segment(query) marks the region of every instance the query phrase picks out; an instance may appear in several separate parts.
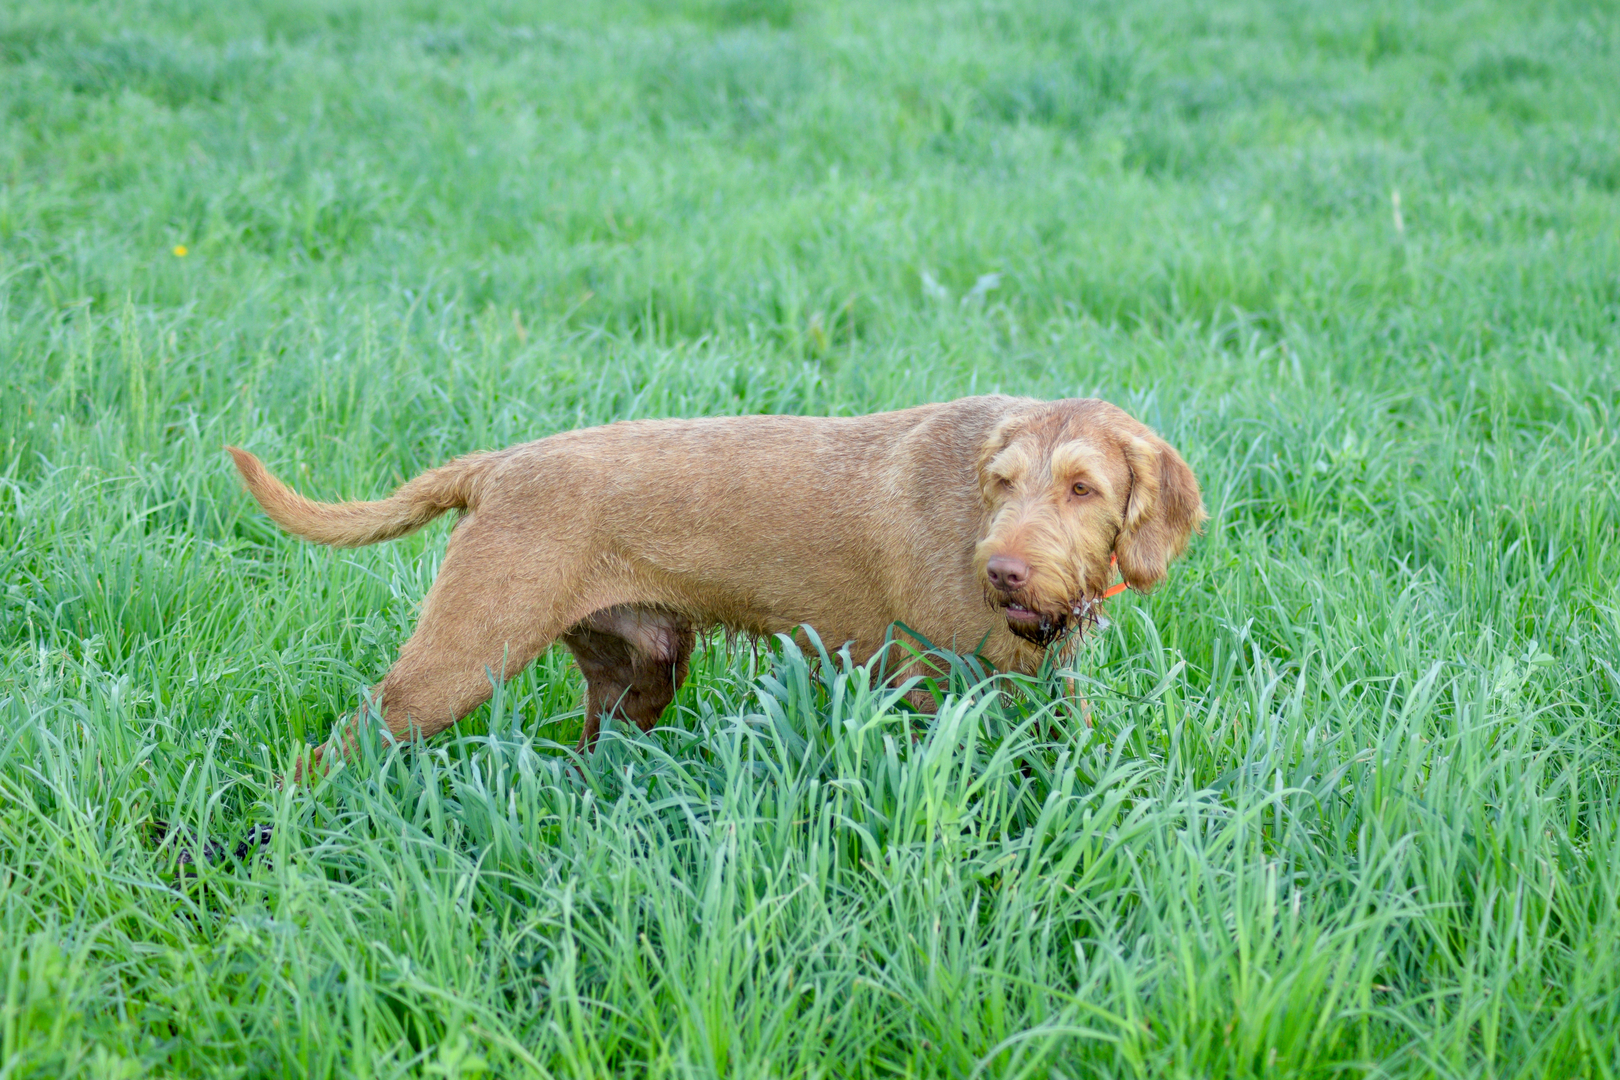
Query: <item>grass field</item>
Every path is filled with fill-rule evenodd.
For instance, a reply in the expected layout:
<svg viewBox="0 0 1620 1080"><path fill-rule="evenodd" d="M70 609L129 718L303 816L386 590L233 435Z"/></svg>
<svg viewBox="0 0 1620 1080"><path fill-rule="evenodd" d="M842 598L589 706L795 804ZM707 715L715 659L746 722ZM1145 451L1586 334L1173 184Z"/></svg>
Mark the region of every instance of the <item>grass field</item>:
<svg viewBox="0 0 1620 1080"><path fill-rule="evenodd" d="M1610 1077L1620 1074L1620 16L1612 3L1375 3L699 0L578 4L332 0L6 0L0 22L0 1078L186 1076ZM456 729L419 750L366 753L311 789L275 780L387 667L435 570L448 525L378 548L333 553L282 537L242 494L221 445L239 441L316 497L372 496L447 456L624 417L876 410L986 391L1108 397L1160 429L1199 470L1213 521L1159 592L1122 598L1077 665L1096 723L1086 728L1048 680L959 687L925 731L844 663L714 641L659 733L611 732L581 774L565 764L581 721L578 674L554 653ZM274 826L263 852L231 852L258 825Z"/></svg>

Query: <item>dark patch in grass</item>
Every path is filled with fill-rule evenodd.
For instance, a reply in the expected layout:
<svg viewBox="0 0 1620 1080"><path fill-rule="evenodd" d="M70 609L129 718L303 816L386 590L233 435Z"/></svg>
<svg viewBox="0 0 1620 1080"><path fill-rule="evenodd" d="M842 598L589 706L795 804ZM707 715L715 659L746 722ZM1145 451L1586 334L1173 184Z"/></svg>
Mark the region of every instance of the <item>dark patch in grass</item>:
<svg viewBox="0 0 1620 1080"><path fill-rule="evenodd" d="M1386 60L1399 56L1406 51L1406 35L1402 26L1391 17L1380 15L1372 20L1365 32L1361 44L1362 59L1368 67L1373 67Z"/></svg>
<svg viewBox="0 0 1620 1080"><path fill-rule="evenodd" d="M161 847L177 831L179 835L175 857L178 875L195 874L195 866L200 863L218 864L229 857L241 863L267 854L273 837L272 827L268 825L255 825L233 846L211 840L199 844L196 837L188 830L176 827L165 821L153 821L152 826L153 843Z"/></svg>
<svg viewBox="0 0 1620 1080"><path fill-rule="evenodd" d="M640 82L646 111L658 126L685 125L726 129L743 134L775 121L809 92L814 82L809 64L791 43L750 30L739 30L701 44L678 42L643 69Z"/></svg>
<svg viewBox="0 0 1620 1080"><path fill-rule="evenodd" d="M53 20L36 18L7 23L0 27L0 59L10 63L21 63L51 48L59 48L74 38L72 32Z"/></svg>
<svg viewBox="0 0 1620 1080"><path fill-rule="evenodd" d="M260 80L268 67L263 56L251 48L231 48L220 54L176 41L162 41L131 34L92 45L51 45L39 52L44 61L76 95L105 96L131 89L173 109L198 100L219 101L244 91Z"/></svg>
<svg viewBox="0 0 1620 1080"><path fill-rule="evenodd" d="M371 5L355 0L300 0L300 2L265 4L263 8L263 24L266 37L274 40L297 43L320 37L332 38L345 44L356 43L364 30Z"/></svg>
<svg viewBox="0 0 1620 1080"><path fill-rule="evenodd" d="M1125 53L1105 53L1098 55L1085 55L1067 62L1043 64L1023 73L999 78L982 87L981 96L984 110L993 117L1007 123L1025 122L1053 126L1084 135L1098 115L1124 101L1133 81L1133 59Z"/></svg>
<svg viewBox="0 0 1620 1080"><path fill-rule="evenodd" d="M1544 61L1519 54L1508 53L1482 56L1471 63L1458 74L1458 84L1469 93L1485 93L1508 84L1524 81L1544 81L1551 73L1552 67Z"/></svg>
<svg viewBox="0 0 1620 1080"><path fill-rule="evenodd" d="M721 0L704 8L712 24L721 27L760 25L780 30L792 27L797 11L796 0Z"/></svg>
<svg viewBox="0 0 1620 1080"><path fill-rule="evenodd" d="M1148 176L1183 177L1220 168L1232 158L1233 150L1204 124L1187 122L1169 114L1134 117L1126 135L1123 164Z"/></svg>

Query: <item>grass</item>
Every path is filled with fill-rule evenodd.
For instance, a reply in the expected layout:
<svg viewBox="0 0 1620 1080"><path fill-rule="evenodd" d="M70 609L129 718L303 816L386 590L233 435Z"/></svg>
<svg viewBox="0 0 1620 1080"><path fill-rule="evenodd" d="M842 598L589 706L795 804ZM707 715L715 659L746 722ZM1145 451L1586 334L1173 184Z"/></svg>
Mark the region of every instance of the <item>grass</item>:
<svg viewBox="0 0 1620 1080"><path fill-rule="evenodd" d="M1620 1065L1620 79L1620 17L1605 3L880 3L773 0L429 5L342 0L10 2L0 17L0 1076L1267 1076L1616 1077ZM451 733L416 751L370 753L311 789L275 782L385 668L434 572L445 527L374 549L332 553L281 537L242 495L220 445L240 441L318 497L373 495L446 456L627 416L862 412L987 390L1107 396L1162 430L1199 470L1214 520L1158 593L1122 599L1078 666L1095 724L1083 725L1048 678L986 685L965 668L939 718L922 730L840 659L713 641L661 732L612 732L582 772L562 752L580 725L578 674L551 654ZM269 849L238 859L229 848L268 823Z"/></svg>

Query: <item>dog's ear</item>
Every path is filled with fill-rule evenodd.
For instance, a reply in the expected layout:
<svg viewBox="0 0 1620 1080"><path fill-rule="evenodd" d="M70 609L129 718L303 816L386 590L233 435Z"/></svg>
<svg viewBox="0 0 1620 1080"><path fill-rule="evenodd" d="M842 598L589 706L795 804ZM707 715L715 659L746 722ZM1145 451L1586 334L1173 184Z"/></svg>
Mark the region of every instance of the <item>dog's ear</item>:
<svg viewBox="0 0 1620 1080"><path fill-rule="evenodd" d="M1181 554L1193 533L1207 518L1196 477L1181 456L1159 437L1151 434L1129 438L1123 449L1132 479L1115 553L1121 575L1131 588L1144 592L1165 579L1169 562Z"/></svg>
<svg viewBox="0 0 1620 1080"><path fill-rule="evenodd" d="M1020 413L1009 413L1001 418L993 427L980 448L976 465L978 482L985 501L989 504L993 481L987 470L992 462L1010 445L1027 421L1027 416Z"/></svg>

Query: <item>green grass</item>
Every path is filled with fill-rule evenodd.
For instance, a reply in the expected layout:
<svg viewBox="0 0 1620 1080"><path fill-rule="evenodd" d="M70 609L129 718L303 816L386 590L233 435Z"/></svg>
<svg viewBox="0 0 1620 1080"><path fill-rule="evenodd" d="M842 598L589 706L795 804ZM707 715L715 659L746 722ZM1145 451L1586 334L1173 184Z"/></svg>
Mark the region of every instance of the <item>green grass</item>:
<svg viewBox="0 0 1620 1080"><path fill-rule="evenodd" d="M1611 1077L1620 1070L1620 14L1604 3L913 3L716 0L597 4L142 0L0 6L0 1078L181 1076L1286 1076ZM372 496L444 457L622 417L760 412L855 413L991 390L1109 397L1163 431L1200 471L1213 521L1158 593L1123 597L1077 667L1095 719L1087 728L1047 679L985 687L968 677L926 728L841 662L715 640L653 737L614 730L582 772L566 763L580 720L578 674L551 654L458 728L417 751L368 753L311 789L275 782L388 665L434 572L446 531L341 553L283 538L242 494L220 446L240 441L315 496ZM234 844L257 824L275 826L267 854L177 869L181 848Z"/></svg>

